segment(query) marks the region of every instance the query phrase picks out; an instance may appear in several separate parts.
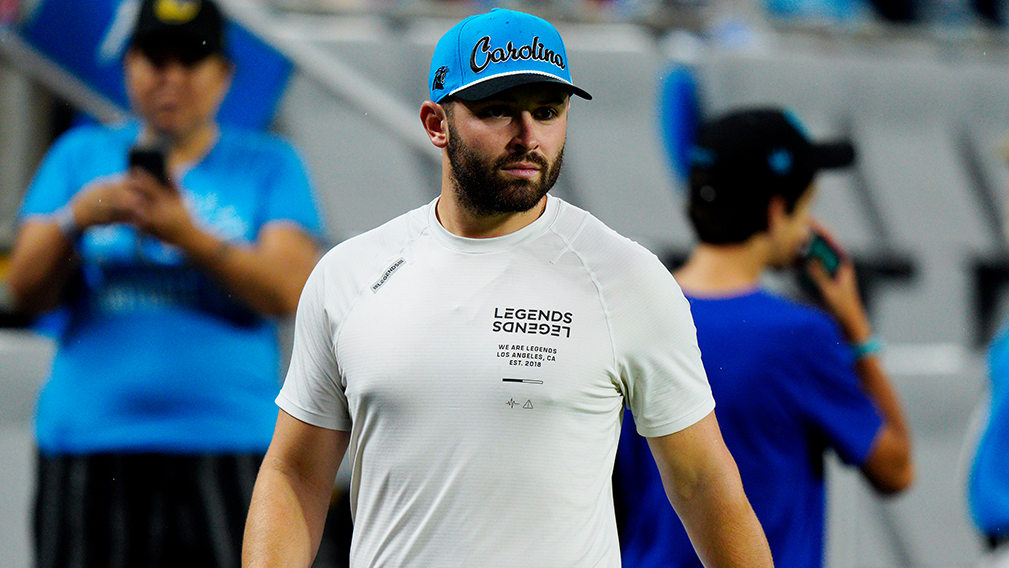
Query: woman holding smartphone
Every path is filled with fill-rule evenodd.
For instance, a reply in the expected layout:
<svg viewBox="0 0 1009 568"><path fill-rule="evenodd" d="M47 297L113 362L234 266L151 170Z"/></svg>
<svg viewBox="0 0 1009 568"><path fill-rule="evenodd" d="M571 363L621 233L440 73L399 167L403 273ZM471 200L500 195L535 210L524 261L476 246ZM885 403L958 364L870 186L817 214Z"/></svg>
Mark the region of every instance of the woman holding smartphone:
<svg viewBox="0 0 1009 568"><path fill-rule="evenodd" d="M144 0L123 63L126 88L136 118L118 125L75 127L58 140L41 165L23 203L8 283L20 312L37 315L59 308L67 312L50 377L40 393L36 419L39 462L35 516L35 541L38 566L158 566L165 565L238 566L243 527L255 475L273 433L280 368L276 323L293 314L303 285L316 260L321 226L303 164L289 144L273 136L217 124L216 113L230 86L233 69L225 49L224 17L211 1ZM132 154L137 146L157 150Z"/></svg>

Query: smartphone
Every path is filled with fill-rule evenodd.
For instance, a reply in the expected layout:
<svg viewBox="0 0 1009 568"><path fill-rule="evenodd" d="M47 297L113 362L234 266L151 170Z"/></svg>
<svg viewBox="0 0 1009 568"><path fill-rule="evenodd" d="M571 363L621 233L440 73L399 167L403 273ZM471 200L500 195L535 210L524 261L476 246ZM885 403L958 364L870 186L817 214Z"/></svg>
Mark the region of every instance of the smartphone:
<svg viewBox="0 0 1009 568"><path fill-rule="evenodd" d="M130 150L128 162L130 168L138 167L148 172L156 178L161 184L170 186L165 157L164 153L160 150L155 148L135 147Z"/></svg>
<svg viewBox="0 0 1009 568"><path fill-rule="evenodd" d="M818 260L832 278L835 277L844 257L843 253L830 241L818 232L814 232L807 245L803 255L803 264L807 266L813 259Z"/></svg>

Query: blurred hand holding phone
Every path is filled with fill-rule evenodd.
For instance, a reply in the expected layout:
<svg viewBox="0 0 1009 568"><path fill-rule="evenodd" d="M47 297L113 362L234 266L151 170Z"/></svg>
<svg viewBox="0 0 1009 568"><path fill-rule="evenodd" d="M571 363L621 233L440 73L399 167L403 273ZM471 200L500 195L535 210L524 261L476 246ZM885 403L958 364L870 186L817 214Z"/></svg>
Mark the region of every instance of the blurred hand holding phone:
<svg viewBox="0 0 1009 568"><path fill-rule="evenodd" d="M165 153L160 147L154 146L135 146L129 150L128 160L129 168L139 168L148 172L163 185L173 187L169 177Z"/></svg>
<svg viewBox="0 0 1009 568"><path fill-rule="evenodd" d="M156 179L160 185L172 194L177 196L176 187L170 179L165 150L166 144L153 143L155 144L139 144L130 148L128 155L128 164L129 170L140 169L146 172ZM138 234L135 243L135 249L138 257L143 260L170 264L179 262L179 255L178 251L162 242L160 238L148 233L149 226Z"/></svg>
<svg viewBox="0 0 1009 568"><path fill-rule="evenodd" d="M847 254L843 250L822 227L815 226L799 262L799 281L812 301L820 304L830 312L840 324L849 341L861 342L871 335L871 328L859 290L856 274ZM828 278L814 277L816 264L820 266Z"/></svg>
<svg viewBox="0 0 1009 568"><path fill-rule="evenodd" d="M815 265L819 265L833 283L837 283L839 270L847 260L847 255L821 226L815 224L810 235L795 263L800 288L806 299L815 303L822 304L826 299L821 288L817 283L813 271Z"/></svg>
<svg viewBox="0 0 1009 568"><path fill-rule="evenodd" d="M802 255L802 261L803 267L807 272L811 263L818 262L826 271L831 278L836 277L837 273L846 257L844 253L837 244L832 241L821 229L814 229Z"/></svg>

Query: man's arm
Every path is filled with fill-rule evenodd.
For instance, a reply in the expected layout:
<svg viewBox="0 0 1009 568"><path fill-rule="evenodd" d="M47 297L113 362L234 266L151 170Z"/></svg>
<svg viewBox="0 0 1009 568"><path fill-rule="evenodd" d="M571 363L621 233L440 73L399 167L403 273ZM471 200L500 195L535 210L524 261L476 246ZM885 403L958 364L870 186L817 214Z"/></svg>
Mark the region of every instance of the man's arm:
<svg viewBox="0 0 1009 568"><path fill-rule="evenodd" d="M868 456L861 466L862 473L877 491L884 494L893 494L904 490L913 482L914 474L911 433L896 391L883 368L878 353L867 353L858 358L856 365L857 375L864 391L877 408L883 420L883 424L875 436ZM814 263L808 271L820 290L828 308L840 326L847 340L854 345L863 344L873 338L872 328L859 295L855 272L850 260L844 258L835 277L831 278L820 264Z"/></svg>
<svg viewBox="0 0 1009 568"><path fill-rule="evenodd" d="M95 185L74 198L66 207L77 230L114 223L129 223L163 241L180 247L205 271L254 310L265 315L288 317L295 313L302 288L319 255L313 239L297 225L283 222L270 223L261 230L256 242L244 247L227 243L198 225L186 208L178 191L162 185L147 173L136 173L114 182ZM35 314L52 309L58 305L64 285L77 257L71 242L60 230L54 218L28 221L21 230L12 255L9 282L19 311Z"/></svg>
<svg viewBox="0 0 1009 568"><path fill-rule="evenodd" d="M179 241L179 245L207 272L237 297L259 313L280 317L289 317L295 314L302 289L318 258L316 246L311 237L300 228L292 224L278 222L269 224L261 230L259 237L251 246L231 245L204 231L196 229L189 232Z"/></svg>
<svg viewBox="0 0 1009 568"><path fill-rule="evenodd" d="M861 471L877 491L888 495L898 493L910 486L914 478L911 435L895 390L884 372L878 355L872 354L860 358L856 364L859 378L864 389L879 410L884 422L874 439L868 456L861 466Z"/></svg>
<svg viewBox="0 0 1009 568"><path fill-rule="evenodd" d="M64 290L77 263L78 257L71 244L58 228L56 222L50 219L28 220L19 230L11 258L8 279L8 284L13 295L15 307L19 312L31 315L37 315L56 308L62 301Z"/></svg>
<svg viewBox="0 0 1009 568"><path fill-rule="evenodd" d="M770 550L761 526L744 492L736 465L723 440L713 411L700 421L682 431L658 438L647 439L659 470L667 496L682 521L698 555L708 568L740 567L757 568L773 566Z"/></svg>
<svg viewBox="0 0 1009 568"><path fill-rule="evenodd" d="M12 254L8 282L15 299L16 309L23 313L35 315L56 308L62 300L63 291L79 259L71 239L88 227L128 221L137 199L127 188L125 178L91 184L61 209L47 217L36 216L26 220L19 230Z"/></svg>
<svg viewBox="0 0 1009 568"><path fill-rule="evenodd" d="M319 546L337 471L348 446L350 433L313 426L296 419L280 410L272 441L261 468L255 485L245 530L241 565L247 568L281 566L310 566Z"/></svg>

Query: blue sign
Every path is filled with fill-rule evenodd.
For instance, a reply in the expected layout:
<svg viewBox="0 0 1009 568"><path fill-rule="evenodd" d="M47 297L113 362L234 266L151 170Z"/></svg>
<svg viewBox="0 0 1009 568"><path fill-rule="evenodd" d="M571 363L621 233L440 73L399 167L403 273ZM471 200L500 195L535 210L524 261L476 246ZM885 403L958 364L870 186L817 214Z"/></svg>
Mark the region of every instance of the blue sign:
<svg viewBox="0 0 1009 568"><path fill-rule="evenodd" d="M17 29L29 44L103 95L126 110L130 107L125 90L122 65L122 57L140 6L140 0L44 0ZM238 24L229 21L226 30L227 50L235 65L235 74L231 88L222 104L218 117L220 122L260 129L269 126L291 71L291 64L286 58Z"/></svg>
<svg viewBox="0 0 1009 568"><path fill-rule="evenodd" d="M674 64L667 71L661 80L660 112L662 132L666 150L673 170L682 179L687 179L689 175L689 157L697 126L700 120L700 107L697 82L694 72L690 68Z"/></svg>

